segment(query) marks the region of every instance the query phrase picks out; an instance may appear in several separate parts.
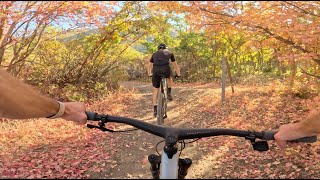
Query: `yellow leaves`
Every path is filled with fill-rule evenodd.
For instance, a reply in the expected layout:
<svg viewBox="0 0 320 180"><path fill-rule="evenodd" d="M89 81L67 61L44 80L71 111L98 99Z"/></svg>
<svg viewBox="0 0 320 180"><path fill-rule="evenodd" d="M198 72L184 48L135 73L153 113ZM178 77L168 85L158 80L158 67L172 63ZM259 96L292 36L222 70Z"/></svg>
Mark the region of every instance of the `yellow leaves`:
<svg viewBox="0 0 320 180"><path fill-rule="evenodd" d="M156 2L149 5L152 7L169 11L174 11L177 13L187 13L186 17L191 27L195 27L199 30L205 28L205 32L209 34L213 32L224 32L234 28L239 31L250 30L246 33L250 33L263 35L267 32L266 29L271 33L268 34L272 37L277 36L281 38L273 39L265 39L269 42L263 42L265 46L274 47L280 45L279 42L284 43L280 46L288 47L294 44L310 51L317 51L317 44L319 41L318 37L312 33L317 32L318 24L320 20L319 16L315 15L315 10L320 6L319 2L282 2L268 1L239 3L221 2L212 1L214 2ZM257 29L257 26L262 27ZM300 51L295 53L300 54ZM244 27L250 27L247 29ZM232 25L237 24L237 26Z"/></svg>

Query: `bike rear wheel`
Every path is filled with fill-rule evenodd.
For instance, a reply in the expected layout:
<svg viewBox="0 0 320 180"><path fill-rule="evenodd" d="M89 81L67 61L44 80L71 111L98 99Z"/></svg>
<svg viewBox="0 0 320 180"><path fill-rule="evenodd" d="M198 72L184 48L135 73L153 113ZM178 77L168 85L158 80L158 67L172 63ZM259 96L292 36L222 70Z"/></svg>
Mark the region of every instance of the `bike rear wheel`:
<svg viewBox="0 0 320 180"><path fill-rule="evenodd" d="M167 83L165 78L162 78L161 81L159 90L158 94L157 115L157 124L159 125L163 125L164 123L164 119L168 116L166 115L167 103L167 99L166 101L167 95L167 87L166 83Z"/></svg>
<svg viewBox="0 0 320 180"><path fill-rule="evenodd" d="M164 101L163 100L164 94L161 92L158 93L158 97L157 112L157 124L159 125L163 125L164 123L163 117L163 113Z"/></svg>

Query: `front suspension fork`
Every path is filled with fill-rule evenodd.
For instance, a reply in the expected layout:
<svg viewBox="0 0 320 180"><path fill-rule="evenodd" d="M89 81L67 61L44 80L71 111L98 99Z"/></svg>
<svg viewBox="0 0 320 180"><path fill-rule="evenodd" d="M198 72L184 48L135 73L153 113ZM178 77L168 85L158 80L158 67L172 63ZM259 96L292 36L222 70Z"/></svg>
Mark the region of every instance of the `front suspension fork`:
<svg viewBox="0 0 320 180"><path fill-rule="evenodd" d="M152 174L153 179L159 179L160 173L160 166L161 160L160 156L154 155L156 154L152 154L148 156L148 158L150 165L151 165L150 170Z"/></svg>
<svg viewBox="0 0 320 180"><path fill-rule="evenodd" d="M151 165L150 170L152 174L153 179L159 179L160 175L160 170L161 156L155 155L156 154L152 154L148 156L148 158L150 165ZM192 164L192 160L188 158L183 159L179 158L179 162L178 163L179 167L178 172L178 179L184 179L187 174L188 170L188 169L191 165Z"/></svg>

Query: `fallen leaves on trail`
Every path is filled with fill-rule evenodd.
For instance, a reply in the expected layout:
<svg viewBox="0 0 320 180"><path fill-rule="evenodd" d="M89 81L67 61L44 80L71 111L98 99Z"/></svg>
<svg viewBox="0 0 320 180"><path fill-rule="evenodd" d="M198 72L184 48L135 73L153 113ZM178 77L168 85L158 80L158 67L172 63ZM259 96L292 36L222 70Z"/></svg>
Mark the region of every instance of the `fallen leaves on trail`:
<svg viewBox="0 0 320 180"><path fill-rule="evenodd" d="M221 103L219 99L209 98L215 93L213 92L209 94L200 100L200 106L203 107L203 112L212 114L215 125L217 124L225 127L246 129L244 128L253 128L259 130L268 130L262 128L267 128L271 129L278 128L282 124L288 123L294 121L298 121L302 119L304 113L308 112L300 109L305 109L304 101L296 97L290 96L281 96L268 86L266 87L254 87L254 90L243 87L239 87L236 93L232 97L227 99L225 103Z"/></svg>
<svg viewBox="0 0 320 180"><path fill-rule="evenodd" d="M1 162L0 165L0 173L2 178L28 178L32 179L37 178L37 179L44 178L88 178L91 172L101 172L106 164L104 162L109 159L113 152L112 147L114 142L109 141L110 136L107 133L91 133L91 137L85 140L77 140L71 139L56 143L33 148L27 151L18 152L14 154L0 157Z"/></svg>
<svg viewBox="0 0 320 180"><path fill-rule="evenodd" d="M205 157L213 155L217 157L209 168L205 173L196 174L199 167L194 167L194 174L187 177L192 178L221 178L299 178L320 178L319 169L320 151L319 142L311 144L303 144L281 151L273 141L268 142L270 150L266 152L262 152L254 151L250 142L238 137L227 137L221 137L205 138L197 141L199 152L205 152ZM185 115L189 119L195 119L187 122L198 128L200 124L204 128L214 127L229 128L243 130L252 130L259 131L276 129L282 124L299 121L303 119L308 112L306 108L305 100L289 95L279 95L280 93L266 86L262 87L238 87L236 92L232 97L229 93L226 102L222 103L219 98L212 98L216 97L217 91L211 90L204 96L198 98L199 108L194 108L192 112ZM203 150L205 146L207 151ZM219 149L223 147L226 149Z"/></svg>
<svg viewBox="0 0 320 180"><path fill-rule="evenodd" d="M303 178L301 179L310 178L319 178L319 167L317 159L320 160L316 155L320 152L320 148L316 145L297 146L291 149L288 149L284 151L278 149L278 147L273 143L269 142L270 149L269 151L263 152L253 151L250 142L244 140L240 138L218 137L209 139L204 139L196 142L199 150L207 147L207 152L202 156L207 158L213 156L217 157L210 161L206 161L206 163L212 164L207 167L206 171L200 174L196 174L201 166L196 160L193 165L192 170L188 177L193 178L231 178L249 179L254 178L262 179L269 178ZM296 151L296 154L290 153L287 152L293 149ZM206 151L197 151L197 153L204 152Z"/></svg>
<svg viewBox="0 0 320 180"><path fill-rule="evenodd" d="M93 102L90 104L88 104L88 109L95 112L107 114L114 114L118 115L125 111L125 107L126 108L128 103L130 103L134 102L137 98L137 96L135 96L134 91L123 92L123 90L120 91L113 94L111 94L103 99L99 100L100 101Z"/></svg>

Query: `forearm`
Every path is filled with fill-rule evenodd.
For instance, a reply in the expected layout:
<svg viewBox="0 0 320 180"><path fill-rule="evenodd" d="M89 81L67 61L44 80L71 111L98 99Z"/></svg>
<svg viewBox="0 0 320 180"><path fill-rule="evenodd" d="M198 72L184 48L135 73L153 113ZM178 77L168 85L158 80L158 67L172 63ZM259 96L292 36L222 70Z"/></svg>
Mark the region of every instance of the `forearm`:
<svg viewBox="0 0 320 180"><path fill-rule="evenodd" d="M150 77L151 74L152 64L153 63L149 62L147 68L147 72Z"/></svg>
<svg viewBox="0 0 320 180"><path fill-rule="evenodd" d="M56 101L52 99L42 95L30 86L15 78L8 73L2 69L0 69L0 88L1 92L0 99L0 117L16 119L36 118L41 117L47 117L56 114L59 109L59 105Z"/></svg>
<svg viewBox="0 0 320 180"><path fill-rule="evenodd" d="M318 110L312 110L305 120L299 122L300 128L304 130L307 133L311 135L313 135L320 134L320 111Z"/></svg>
<svg viewBox="0 0 320 180"><path fill-rule="evenodd" d="M174 62L172 64L174 69L175 69L176 72L178 76L182 75L180 73L180 69L177 64L178 63Z"/></svg>

